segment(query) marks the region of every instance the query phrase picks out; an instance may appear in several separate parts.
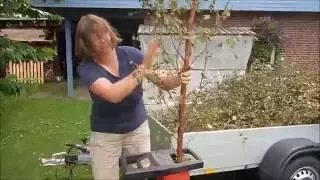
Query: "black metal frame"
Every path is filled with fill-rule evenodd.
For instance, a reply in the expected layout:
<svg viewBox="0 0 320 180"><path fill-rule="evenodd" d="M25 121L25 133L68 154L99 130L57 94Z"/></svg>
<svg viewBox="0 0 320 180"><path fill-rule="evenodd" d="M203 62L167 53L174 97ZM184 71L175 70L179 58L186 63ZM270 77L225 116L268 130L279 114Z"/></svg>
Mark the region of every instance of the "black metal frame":
<svg viewBox="0 0 320 180"><path fill-rule="evenodd" d="M167 175L185 171L189 171L194 169L203 168L203 162L194 152L189 149L184 149L184 153L189 155L193 158L179 163L175 163L175 152L170 149L166 150L153 151L148 153L143 153L131 155L123 155L120 159L120 165L124 171L123 174L123 179L127 180L153 178L159 177ZM141 161L146 159L150 161L150 166L144 168ZM133 164L137 164L137 168L130 166Z"/></svg>

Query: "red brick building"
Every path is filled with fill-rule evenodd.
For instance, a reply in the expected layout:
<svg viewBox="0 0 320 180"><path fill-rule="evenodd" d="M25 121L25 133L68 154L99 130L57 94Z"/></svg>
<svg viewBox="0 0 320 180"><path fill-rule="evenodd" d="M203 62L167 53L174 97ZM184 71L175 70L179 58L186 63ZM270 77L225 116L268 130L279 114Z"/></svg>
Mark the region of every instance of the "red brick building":
<svg viewBox="0 0 320 180"><path fill-rule="evenodd" d="M284 44L282 58L284 65L292 65L300 69L319 71L320 73L320 13L314 12L280 12L276 13L264 12L232 12L230 17L226 23L231 26L250 26L253 19L257 17L268 16L279 22L280 27L286 39Z"/></svg>

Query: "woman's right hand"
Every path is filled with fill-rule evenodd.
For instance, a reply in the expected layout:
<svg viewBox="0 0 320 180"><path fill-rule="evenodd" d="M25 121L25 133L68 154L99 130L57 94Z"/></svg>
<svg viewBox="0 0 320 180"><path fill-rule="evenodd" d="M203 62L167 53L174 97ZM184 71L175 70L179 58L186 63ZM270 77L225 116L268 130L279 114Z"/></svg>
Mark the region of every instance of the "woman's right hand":
<svg viewBox="0 0 320 180"><path fill-rule="evenodd" d="M143 64L144 68L150 68L152 66L155 59L155 57L159 55L161 50L160 47L159 42L155 39L151 39L153 40L149 41L146 54L144 59Z"/></svg>

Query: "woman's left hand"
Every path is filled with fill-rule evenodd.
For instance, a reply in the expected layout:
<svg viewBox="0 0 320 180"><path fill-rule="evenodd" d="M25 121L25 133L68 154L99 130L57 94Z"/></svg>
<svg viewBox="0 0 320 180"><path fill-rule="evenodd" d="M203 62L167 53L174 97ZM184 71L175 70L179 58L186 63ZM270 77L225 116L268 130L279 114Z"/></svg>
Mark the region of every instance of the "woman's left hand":
<svg viewBox="0 0 320 180"><path fill-rule="evenodd" d="M180 78L182 84L189 84L189 83L191 80L191 74L192 74L191 70L186 70L188 71L182 72L179 74Z"/></svg>

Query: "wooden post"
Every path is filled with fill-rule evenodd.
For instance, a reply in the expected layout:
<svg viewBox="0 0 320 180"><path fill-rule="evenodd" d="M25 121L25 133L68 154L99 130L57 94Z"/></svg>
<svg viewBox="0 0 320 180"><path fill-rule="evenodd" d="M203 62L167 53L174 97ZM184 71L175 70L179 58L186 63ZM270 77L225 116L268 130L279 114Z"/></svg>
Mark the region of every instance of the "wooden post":
<svg viewBox="0 0 320 180"><path fill-rule="evenodd" d="M273 45L271 54L270 63L271 64L273 65L275 62L275 57L276 53L275 55L276 51L276 47L277 46Z"/></svg>
<svg viewBox="0 0 320 180"><path fill-rule="evenodd" d="M186 99L187 89L186 84L182 84L181 88L181 92L179 108L179 124L178 129L177 150L177 163L178 163L182 162L183 158L183 136L187 118L186 113ZM193 36L193 27L196 13L196 9L198 6L199 0L192 0L191 8L188 22L187 31L187 37L185 47L185 55L184 60L183 71L190 69L190 60L192 53L192 43L190 38Z"/></svg>
<svg viewBox="0 0 320 180"><path fill-rule="evenodd" d="M36 65L37 69L36 67L37 77L37 83L40 83L42 81L40 79L41 75L39 74L41 74L40 70L41 66L40 68L40 63L38 62L36 62Z"/></svg>
<svg viewBox="0 0 320 180"><path fill-rule="evenodd" d="M26 83L27 77L28 79L26 66L27 63L26 62L22 62L23 68L23 83Z"/></svg>
<svg viewBox="0 0 320 180"><path fill-rule="evenodd" d="M30 66L30 73L31 83L36 83L35 68L34 66L35 62L36 61L31 61L29 62Z"/></svg>

